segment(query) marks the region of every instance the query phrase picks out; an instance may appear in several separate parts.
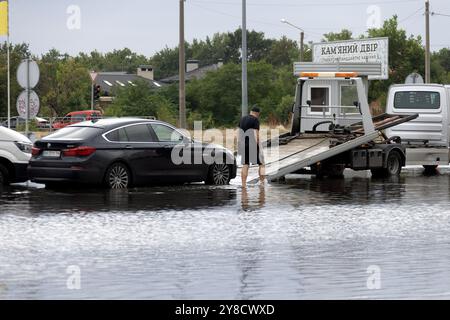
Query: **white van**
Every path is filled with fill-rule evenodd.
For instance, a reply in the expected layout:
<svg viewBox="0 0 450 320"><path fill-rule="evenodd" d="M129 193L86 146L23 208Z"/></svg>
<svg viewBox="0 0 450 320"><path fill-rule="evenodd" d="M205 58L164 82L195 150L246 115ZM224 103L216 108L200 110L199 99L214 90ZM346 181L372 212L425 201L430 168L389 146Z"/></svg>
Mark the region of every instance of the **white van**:
<svg viewBox="0 0 450 320"><path fill-rule="evenodd" d="M0 126L0 185L19 182L24 182L28 180L27 169L28 163L31 156L32 148L32 143L27 137L13 130Z"/></svg>
<svg viewBox="0 0 450 320"><path fill-rule="evenodd" d="M397 115L417 113L419 116L414 120L385 130L388 137L398 136L407 147L406 152L406 165L421 165L428 169L435 168L439 165L449 165L449 146L450 138L449 136L450 114L448 109L450 101L450 86L435 84L403 84L399 85L393 85L389 90L387 104L387 113Z"/></svg>

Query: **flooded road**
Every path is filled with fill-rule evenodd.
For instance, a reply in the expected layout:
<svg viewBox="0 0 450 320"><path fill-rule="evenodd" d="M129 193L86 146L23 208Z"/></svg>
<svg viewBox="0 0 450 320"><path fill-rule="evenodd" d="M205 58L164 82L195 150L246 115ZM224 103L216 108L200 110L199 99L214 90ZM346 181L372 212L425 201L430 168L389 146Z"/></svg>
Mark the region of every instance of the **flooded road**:
<svg viewBox="0 0 450 320"><path fill-rule="evenodd" d="M398 179L376 180L362 174L338 180L321 180L307 176L280 184L249 187L246 191L235 185L224 187L210 187L202 185L144 188L127 191L85 190L48 190L36 187L16 186L2 189L0 197L0 299L92 299L96 298L119 299L298 299L431 298L450 298L450 173L443 168L438 176L423 176L420 170L408 172ZM68 288L67 283L74 269L79 271L80 289Z"/></svg>

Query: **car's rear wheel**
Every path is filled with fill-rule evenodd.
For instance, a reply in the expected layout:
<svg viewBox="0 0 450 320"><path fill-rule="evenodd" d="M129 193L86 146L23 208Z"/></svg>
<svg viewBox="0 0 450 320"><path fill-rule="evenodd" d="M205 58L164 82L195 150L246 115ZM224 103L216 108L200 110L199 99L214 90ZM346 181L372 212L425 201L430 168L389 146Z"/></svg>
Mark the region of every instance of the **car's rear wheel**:
<svg viewBox="0 0 450 320"><path fill-rule="evenodd" d="M111 189L124 189L128 188L131 184L131 177L129 169L125 165L121 163L113 163L108 169L105 178L105 185Z"/></svg>
<svg viewBox="0 0 450 320"><path fill-rule="evenodd" d="M0 185L5 185L9 183L9 177L7 168L0 164Z"/></svg>
<svg viewBox="0 0 450 320"><path fill-rule="evenodd" d="M227 185L230 183L231 177L231 169L229 165L225 164L213 164L210 168L207 180L207 184L214 185Z"/></svg>

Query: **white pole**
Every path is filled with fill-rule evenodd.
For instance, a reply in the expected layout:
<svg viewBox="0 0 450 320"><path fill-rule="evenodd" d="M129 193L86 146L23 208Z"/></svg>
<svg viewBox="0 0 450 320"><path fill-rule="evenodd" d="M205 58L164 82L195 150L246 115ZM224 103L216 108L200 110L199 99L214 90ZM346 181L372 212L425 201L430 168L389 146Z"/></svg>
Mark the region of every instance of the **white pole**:
<svg viewBox="0 0 450 320"><path fill-rule="evenodd" d="M431 82L431 78L430 73L431 75L430 63L431 65L430 58L431 55L430 50L430 4L429 0L426 0L425 5L425 16L426 20L425 25L425 36L426 38L425 43L426 41L425 48L425 83L429 83Z"/></svg>
<svg viewBox="0 0 450 320"><path fill-rule="evenodd" d="M11 126L10 122L11 118L11 105L10 76L10 41L9 36L10 38L9 25L10 24L9 17L9 0L7 3L7 110L8 128L12 127Z"/></svg>
<svg viewBox="0 0 450 320"><path fill-rule="evenodd" d="M246 116L248 112L248 89L247 68L247 37L246 4L246 0L243 0L242 3L242 116Z"/></svg>
<svg viewBox="0 0 450 320"><path fill-rule="evenodd" d="M27 86L26 90L27 94L26 115L26 127L25 132L26 130L26 136L29 137L29 131L30 105L30 58L28 57L26 61L27 61Z"/></svg>
<svg viewBox="0 0 450 320"><path fill-rule="evenodd" d="M186 118L186 97L185 78L186 74L185 53L185 11L184 4L185 0L180 0L179 35L179 119L179 126L183 129L187 129Z"/></svg>
<svg viewBox="0 0 450 320"><path fill-rule="evenodd" d="M93 80L91 83L91 110L94 110L94 86L95 84Z"/></svg>

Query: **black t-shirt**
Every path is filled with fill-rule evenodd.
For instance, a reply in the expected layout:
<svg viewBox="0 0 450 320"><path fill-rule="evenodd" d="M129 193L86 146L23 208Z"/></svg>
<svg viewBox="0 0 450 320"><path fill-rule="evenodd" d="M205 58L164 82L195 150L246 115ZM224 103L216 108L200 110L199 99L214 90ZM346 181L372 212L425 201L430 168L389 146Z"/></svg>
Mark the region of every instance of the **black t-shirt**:
<svg viewBox="0 0 450 320"><path fill-rule="evenodd" d="M247 116L242 117L241 122L240 120L239 128L243 130L245 132L250 129L260 130L260 124L258 118L255 117L251 115L247 115Z"/></svg>
<svg viewBox="0 0 450 320"><path fill-rule="evenodd" d="M239 149L240 149L239 153L242 154L243 150L242 148L248 148L250 144L251 145L256 145L256 141L255 136L253 132L255 130L259 130L260 128L260 124L258 118L255 117L251 115L243 116L239 124L239 128L241 129L239 132Z"/></svg>

